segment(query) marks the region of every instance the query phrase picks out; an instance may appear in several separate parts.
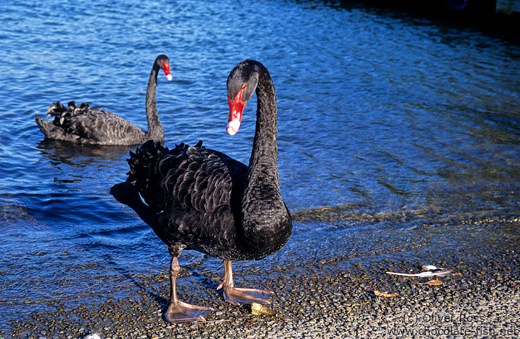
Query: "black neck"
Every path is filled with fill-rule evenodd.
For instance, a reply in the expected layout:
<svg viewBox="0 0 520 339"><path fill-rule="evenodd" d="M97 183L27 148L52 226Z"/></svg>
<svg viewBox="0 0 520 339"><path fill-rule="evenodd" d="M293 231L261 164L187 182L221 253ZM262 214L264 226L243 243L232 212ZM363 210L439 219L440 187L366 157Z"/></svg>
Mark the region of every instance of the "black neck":
<svg viewBox="0 0 520 339"><path fill-rule="evenodd" d="M160 68L157 64L157 62L155 62L150 74L146 95L146 110L148 125L148 130L146 134L148 138L158 141L162 141L164 136L163 128L158 115L156 103L156 91L158 72Z"/></svg>
<svg viewBox="0 0 520 339"><path fill-rule="evenodd" d="M260 73L258 85L256 90L257 100L257 112L256 127L252 152L249 164L249 184L254 186L256 181L261 180L262 182L271 181L279 190L278 175L278 160L277 137L277 110L275 89L271 78L266 68L262 68Z"/></svg>
<svg viewBox="0 0 520 339"><path fill-rule="evenodd" d="M250 246L267 246L262 237L258 238L258 234L267 234L264 230L282 222L275 218L286 215L286 209L281 196L278 174L277 125L277 111L275 91L272 81L267 69L261 67L258 84L256 91L257 97L257 116L256 129L249 167L248 180L242 203L243 221L242 225L247 239L259 242Z"/></svg>

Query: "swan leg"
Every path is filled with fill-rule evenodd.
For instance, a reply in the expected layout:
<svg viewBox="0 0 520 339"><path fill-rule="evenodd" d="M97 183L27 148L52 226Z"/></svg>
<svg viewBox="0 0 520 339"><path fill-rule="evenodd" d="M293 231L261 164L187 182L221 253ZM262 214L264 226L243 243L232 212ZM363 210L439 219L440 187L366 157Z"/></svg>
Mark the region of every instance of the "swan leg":
<svg viewBox="0 0 520 339"><path fill-rule="evenodd" d="M258 289L244 288L235 288L232 275L232 262L229 260L224 260L224 275L223 282L219 285L217 289L223 289L224 300L234 305L250 304L253 303L268 304L270 303L269 299L274 293L271 291L262 290Z"/></svg>
<svg viewBox="0 0 520 339"><path fill-rule="evenodd" d="M170 300L170 304L166 312L165 317L169 323L176 324L190 322L205 322L205 316L211 312L214 308L192 305L181 301L177 298L176 281L177 276L181 268L178 263L177 257L172 257L170 269L171 295Z"/></svg>

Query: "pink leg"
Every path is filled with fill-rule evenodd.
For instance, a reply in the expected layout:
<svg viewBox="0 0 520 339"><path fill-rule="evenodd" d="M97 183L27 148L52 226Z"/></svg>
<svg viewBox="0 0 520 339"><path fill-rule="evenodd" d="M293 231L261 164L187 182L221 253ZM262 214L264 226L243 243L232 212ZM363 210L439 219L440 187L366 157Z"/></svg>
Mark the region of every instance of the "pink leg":
<svg viewBox="0 0 520 339"><path fill-rule="evenodd" d="M171 293L171 297L170 304L165 315L167 321L173 324L176 324L188 322L205 322L205 316L213 310L213 308L193 305L178 300L176 288L176 280L178 273L181 269L178 263L177 257L172 257L170 271Z"/></svg>
<svg viewBox="0 0 520 339"><path fill-rule="evenodd" d="M249 304L253 303L268 304L270 303L269 299L273 294L273 292L258 289L242 288L235 288L234 286L232 274L232 262L228 260L224 260L224 275L223 282L219 285L217 289L223 289L224 299L228 302L235 305Z"/></svg>

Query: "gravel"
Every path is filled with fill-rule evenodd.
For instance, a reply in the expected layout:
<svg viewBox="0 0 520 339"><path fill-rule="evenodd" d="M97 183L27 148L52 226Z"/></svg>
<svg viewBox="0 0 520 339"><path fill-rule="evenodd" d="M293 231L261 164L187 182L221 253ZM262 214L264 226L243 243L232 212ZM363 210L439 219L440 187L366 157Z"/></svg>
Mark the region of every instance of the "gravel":
<svg viewBox="0 0 520 339"><path fill-rule="evenodd" d="M168 304L169 282L166 275L141 277L128 290L70 300L50 301L41 305L28 305L14 310L4 322L7 330L0 334L0 338L92 338L179 338L455 338L459 337L516 338L520 336L520 256L520 223L516 217L503 220L485 220L437 225L426 224L403 228L376 229L359 234L347 229L338 230L331 238L331 232L324 233L323 238L305 241L305 231L296 232L288 245L276 255L251 265L237 265L235 278L237 286L252 286L276 291L271 308L277 312L276 316L254 315L247 306L237 307L225 303L220 292L216 291L222 272L198 272L191 274L187 268L179 279L180 298L187 302L214 307L215 311L208 316L206 323L171 325L165 322L162 316ZM421 285L432 278L403 277L390 275L385 272L419 273L424 263L455 270L453 274L436 278L444 284L436 286ZM398 295L392 297L376 296L375 291Z"/></svg>

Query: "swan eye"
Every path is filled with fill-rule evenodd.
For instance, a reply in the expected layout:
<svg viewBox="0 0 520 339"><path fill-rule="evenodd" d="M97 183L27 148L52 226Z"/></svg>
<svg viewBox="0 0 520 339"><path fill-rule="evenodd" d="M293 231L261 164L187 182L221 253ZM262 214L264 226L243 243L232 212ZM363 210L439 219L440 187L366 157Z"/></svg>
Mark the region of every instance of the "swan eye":
<svg viewBox="0 0 520 339"><path fill-rule="evenodd" d="M160 60L160 61L162 65L162 67L163 69L168 68L169 70L169 64L166 63L162 60Z"/></svg>
<svg viewBox="0 0 520 339"><path fill-rule="evenodd" d="M228 99L229 102L235 104L233 105L237 105L239 103L243 103L242 99L244 90L247 88L247 84L243 84L241 90L238 92L233 100L234 101L231 101Z"/></svg>

